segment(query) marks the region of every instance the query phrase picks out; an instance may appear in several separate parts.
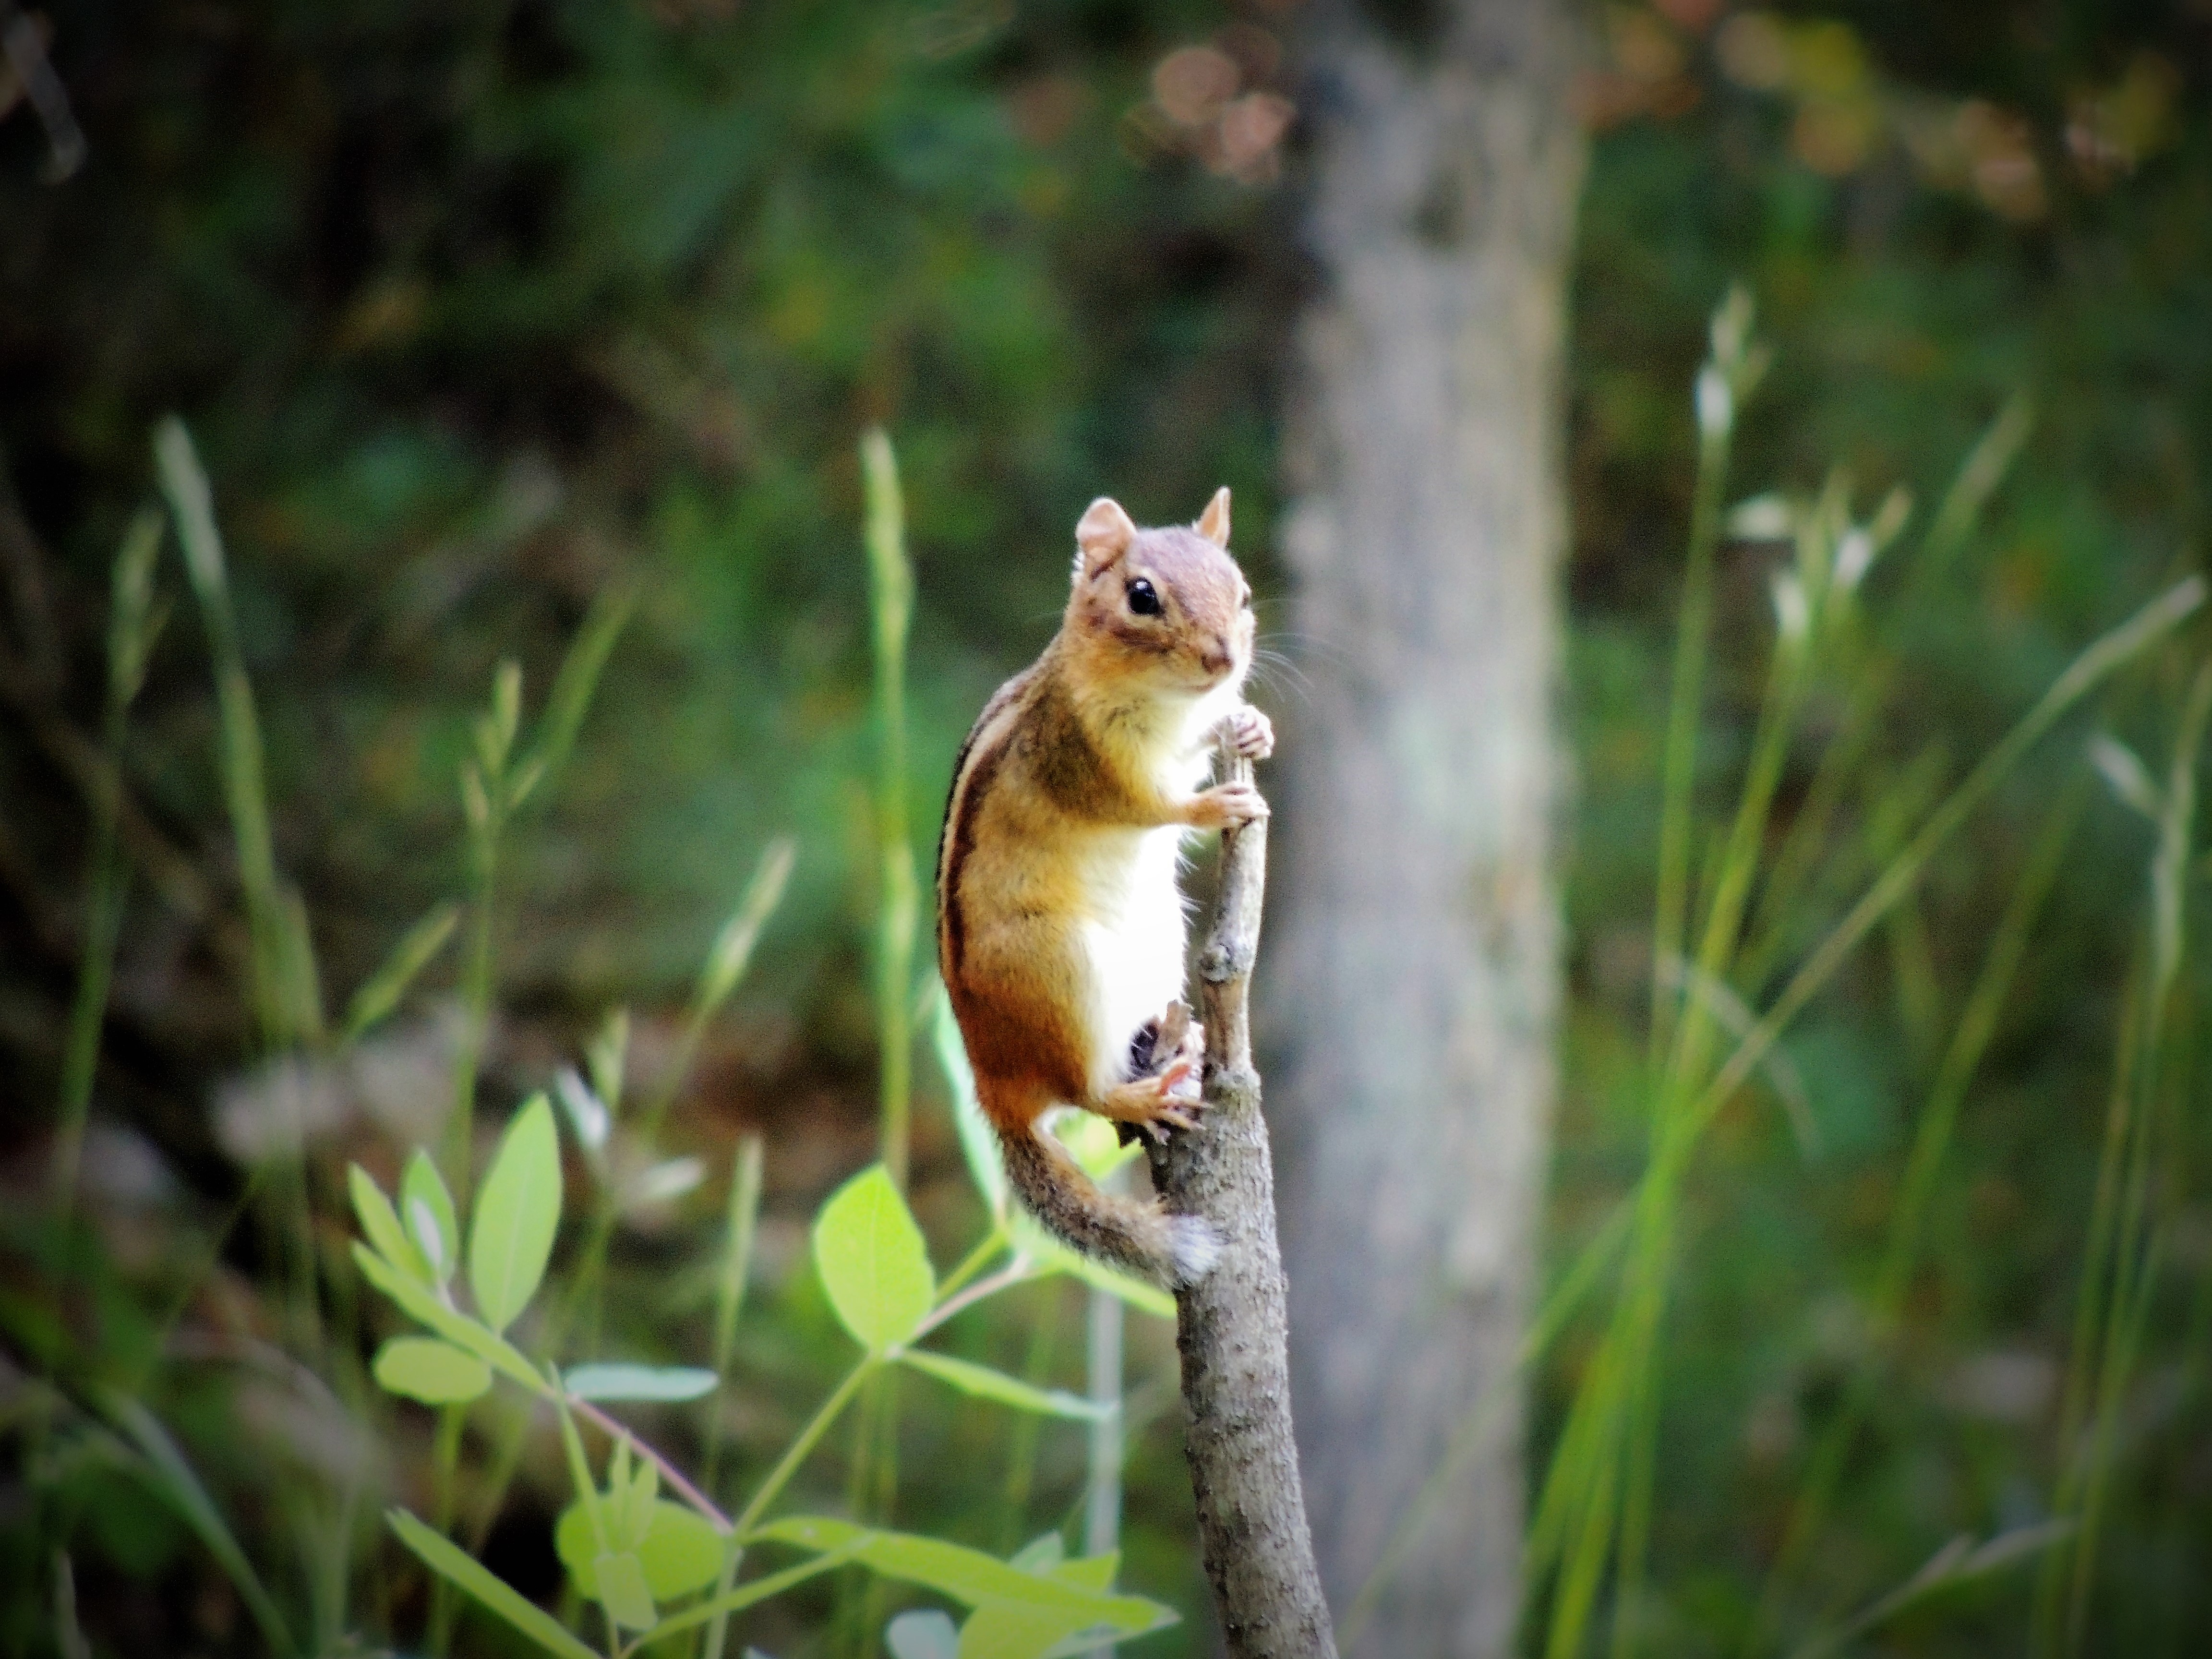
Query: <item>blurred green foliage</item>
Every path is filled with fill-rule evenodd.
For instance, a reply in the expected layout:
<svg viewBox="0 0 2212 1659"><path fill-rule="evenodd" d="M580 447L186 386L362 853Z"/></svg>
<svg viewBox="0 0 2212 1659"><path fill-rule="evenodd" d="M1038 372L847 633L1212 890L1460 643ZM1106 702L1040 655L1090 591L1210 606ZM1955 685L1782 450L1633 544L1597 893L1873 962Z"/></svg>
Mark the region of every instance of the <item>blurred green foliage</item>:
<svg viewBox="0 0 2212 1659"><path fill-rule="evenodd" d="M770 1132L760 1273L782 1284L811 1206L866 1157L876 1021L867 568L856 439L873 422L897 442L916 575L908 714L917 858L954 744L994 681L1048 635L1060 601L1069 525L1110 489L1144 521L1187 518L1225 481L1265 598L1277 442L1300 291L1293 191L1152 94L1169 52L1211 40L1252 89L1310 98L1294 3L738 4L734 0L433 6L414 0L57 9L51 46L90 148L74 177L40 179L47 141L26 106L0 116L0 1092L10 1180L29 1189L88 930L110 565L156 489L148 436L167 411L198 439L228 544L238 642L253 677L277 863L304 897L332 1008L368 980L403 930L469 885L455 781L496 664L521 665L532 711L594 596L635 578L638 609L556 799L516 826L499 933L501 1035L486 1089L507 1100L545 1080L612 1005L632 1003L664 1043L761 848L787 830L801 851L678 1129L718 1146L729 1123ZM1878 563L1865 596L1879 682L1866 744L1848 768L1802 916L1757 981L1734 990L1759 1007L1871 872L2088 640L2191 568L2212 526L2212 20L2184 0L1745 10L1714 0L1604 7L1583 94L1595 133L1572 300L1570 726L1579 786L1567 903L1573 945L1554 1231L1562 1262L1639 1170L1668 656L1698 447L1687 387L1731 279L1755 294L1775 367L1738 433L1731 494L1820 492L1835 466L1863 515L1894 484L1911 492L1916 544L1976 440L2015 399L2032 412L2023 444L1975 534L1942 557ZM1790 1631L1900 1584L1955 1534L1991 1534L2047 1513L2059 1476L2060 1402L2130 965L2142 955L2154 830L2100 784L2030 939L1937 1178L1922 1264L1893 1338L1867 1334L1905 1152L1963 1005L2049 810L2088 774L2084 721L2063 727L1942 855L1915 898L1787 1038L1814 1135L1754 1090L1718 1121L1685 1194L1652 1543L1650 1650L1717 1652L1743 1641L1812 1448L1853 1378L1878 1368L1854 1450ZM179 1359L177 1330L270 1363L252 1290L286 1254L250 1224L203 1277L241 1176L217 1147L210 1100L256 1053L248 943L217 762L221 716L197 624L157 640L131 719L118 830L125 898L86 1182L97 1258L64 1320L11 1267L0 1328L14 1364L88 1364L104 1385L157 1406L251 1545L289 1522L238 1427L288 1409L252 1367ZM2167 1246L2100 1555L2095 1631L2110 1650L2184 1653L2212 1638L2212 1228L2203 1087L2187 1051L2208 1002L2201 951L2185 954L2160 1165ZM71 1474L88 1622L98 1640L222 1649L248 1620L205 1588L190 1534L125 1474L129 1445ZM967 1415L915 1416L900 1466L902 1516L1005 1553L1071 1503L1071 1455ZM1722 547L1698 836L1734 798L1771 635L1770 546ZM609 1265L610 1337L706 1352L714 1207L624 1233ZM778 1443L841 1359L830 1313L803 1273L737 1340L761 1419L732 1431L733 1456ZM1164 1426L1136 1436L1126 1581L1196 1611L1186 1491ZM2035 1568L2014 1567L1925 1602L1881 1628L1890 1651L1969 1655L2017 1641ZM2163 781L2202 629L2124 680L2094 719ZM1049 1386L1074 1375L1073 1304L977 1329L969 1356ZM954 1237L968 1203L943 1115L916 1121L916 1208L933 1238ZM550 1596L555 1469L489 1540L493 1563ZM1547 1455L1596 1329L1575 1324L1539 1370L1535 1453ZM11 1559L7 1643L46 1640L49 1564ZM1814 752L1792 750L1778 822L1814 798ZM12 1203L9 1261L60 1270ZM1838 730L1850 688L1822 687L1808 713L1816 737ZM427 1482L428 1432L394 1443L404 1480ZM456 957L434 962L430 999L456 982Z"/></svg>
<svg viewBox="0 0 2212 1659"><path fill-rule="evenodd" d="M677 984L764 836L793 820L814 829L798 878L805 962L768 964L787 987L855 948L868 895L846 890L843 854L865 823L851 789L864 730L865 568L852 556L860 500L853 439L867 418L888 420L902 452L919 578L917 772L933 793L973 704L1057 611L1067 524L1107 478L1150 517L1188 516L1224 477L1261 503L1270 468L1261 337L1272 330L1265 198L1200 170L1133 167L1123 117L1162 52L1220 21L1204 8L1066 7L1026 17L984 3L960 6L109 7L71 22L57 50L98 157L62 189L36 184L37 125L9 123L5 441L24 507L65 571L92 580L145 483L144 433L161 410L184 412L204 448L233 550L241 636L263 699L288 864L314 890L325 951L358 973L383 929L451 889L461 714L507 654L541 688L567 627L612 572L649 569L647 611L569 797L567 823L526 854L519 978L552 996ZM170 652L140 740L165 817L197 824L210 805L198 664ZM825 1041L851 1048L870 1027L830 1010Z"/></svg>

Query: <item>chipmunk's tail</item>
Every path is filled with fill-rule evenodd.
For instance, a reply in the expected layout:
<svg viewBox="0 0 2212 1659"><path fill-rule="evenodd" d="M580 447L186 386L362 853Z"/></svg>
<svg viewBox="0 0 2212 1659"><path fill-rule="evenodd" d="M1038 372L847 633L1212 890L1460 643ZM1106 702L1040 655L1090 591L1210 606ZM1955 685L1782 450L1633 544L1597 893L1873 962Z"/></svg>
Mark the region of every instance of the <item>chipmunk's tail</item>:
<svg viewBox="0 0 2212 1659"><path fill-rule="evenodd" d="M1173 1289L1195 1283L1212 1269L1220 1252L1220 1241L1214 1229L1200 1217L1168 1214L1159 1206L1105 1194L1092 1182L1039 1118L1000 1135L1009 1182L1024 1204L1046 1229L1080 1253L1103 1259Z"/></svg>

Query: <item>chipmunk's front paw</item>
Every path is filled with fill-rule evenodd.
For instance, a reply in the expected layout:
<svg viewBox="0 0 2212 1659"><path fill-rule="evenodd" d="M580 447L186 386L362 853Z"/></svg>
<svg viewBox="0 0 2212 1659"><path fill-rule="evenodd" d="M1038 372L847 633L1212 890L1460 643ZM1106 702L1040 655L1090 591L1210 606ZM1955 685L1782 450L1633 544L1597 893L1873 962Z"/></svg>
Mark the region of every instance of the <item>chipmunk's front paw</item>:
<svg viewBox="0 0 2212 1659"><path fill-rule="evenodd" d="M1264 713L1249 705L1244 705L1226 718L1223 724L1224 732L1237 755L1256 761L1267 759L1272 754L1274 747L1274 737L1271 720Z"/></svg>
<svg viewBox="0 0 2212 1659"><path fill-rule="evenodd" d="M1254 784L1232 781L1209 788L1192 799L1186 822L1200 830L1226 829L1266 819L1269 815L1268 804Z"/></svg>

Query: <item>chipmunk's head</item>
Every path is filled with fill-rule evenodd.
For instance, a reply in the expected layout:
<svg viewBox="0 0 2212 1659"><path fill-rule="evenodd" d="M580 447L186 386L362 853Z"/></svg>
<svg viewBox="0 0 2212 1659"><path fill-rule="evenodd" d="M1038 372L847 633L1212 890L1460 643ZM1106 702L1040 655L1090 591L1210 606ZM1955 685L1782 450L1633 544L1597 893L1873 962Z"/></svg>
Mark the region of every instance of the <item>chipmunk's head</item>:
<svg viewBox="0 0 2212 1659"><path fill-rule="evenodd" d="M1228 552L1231 495L1225 486L1218 491L1194 527L1139 528L1115 501L1103 497L1092 503L1075 527L1078 549L1067 615L1068 634L1095 674L1134 677L1152 684L1162 693L1201 696L1224 686L1240 685L1251 665L1255 627L1250 586Z"/></svg>

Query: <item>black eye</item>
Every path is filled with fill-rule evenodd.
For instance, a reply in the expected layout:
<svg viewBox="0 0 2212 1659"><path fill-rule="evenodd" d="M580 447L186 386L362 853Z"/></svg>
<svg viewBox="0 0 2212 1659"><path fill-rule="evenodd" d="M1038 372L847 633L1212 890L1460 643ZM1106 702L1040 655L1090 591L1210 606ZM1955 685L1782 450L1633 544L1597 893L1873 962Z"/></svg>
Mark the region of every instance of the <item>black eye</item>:
<svg viewBox="0 0 2212 1659"><path fill-rule="evenodd" d="M1158 616L1163 614L1163 605L1154 586L1147 580L1140 578L1129 582L1126 592L1130 610L1134 614L1141 616Z"/></svg>

